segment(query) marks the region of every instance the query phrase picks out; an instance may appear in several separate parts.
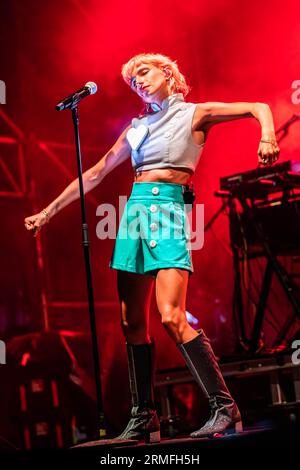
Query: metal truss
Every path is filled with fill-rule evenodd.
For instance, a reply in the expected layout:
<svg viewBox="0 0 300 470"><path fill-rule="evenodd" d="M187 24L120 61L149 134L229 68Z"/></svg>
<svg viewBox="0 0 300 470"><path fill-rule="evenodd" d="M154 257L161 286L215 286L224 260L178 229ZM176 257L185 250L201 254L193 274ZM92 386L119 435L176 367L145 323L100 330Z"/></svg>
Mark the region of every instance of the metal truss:
<svg viewBox="0 0 300 470"><path fill-rule="evenodd" d="M62 161L57 152L59 150L74 151L74 145L55 142L42 141L25 134L13 120L0 107L0 119L8 128L8 135L0 135L0 198L5 199L30 199L33 211L38 213L36 185L28 173L31 173L25 164L27 152L41 153L49 159L59 171L63 175L71 181L76 177ZM40 296L43 319L43 328L46 332L50 329L49 320L49 307L60 309L63 308L85 308L87 303L83 301L74 302L64 301L55 301L49 302L47 294L44 257L43 250L42 237L35 237L37 263L40 281ZM5 151L1 151L2 146L13 146L16 150L16 160L13 162L5 158ZM101 154L101 150L96 147L82 145L82 151L86 153L91 152ZM97 207L98 203L96 198L90 194L87 194L87 201ZM101 307L110 305L110 302L96 302L96 305ZM10 189L5 190L1 190L5 186Z"/></svg>

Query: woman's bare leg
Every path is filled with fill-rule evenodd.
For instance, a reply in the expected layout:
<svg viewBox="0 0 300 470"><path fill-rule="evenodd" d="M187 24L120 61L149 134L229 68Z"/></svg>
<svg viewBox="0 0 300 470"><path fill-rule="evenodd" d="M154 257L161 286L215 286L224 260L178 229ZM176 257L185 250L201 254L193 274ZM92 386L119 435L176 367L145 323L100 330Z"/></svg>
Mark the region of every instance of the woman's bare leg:
<svg viewBox="0 0 300 470"><path fill-rule="evenodd" d="M121 325L127 343L132 344L141 344L150 343L149 328L149 314L151 298L154 283L154 279L149 276L119 270L117 279L118 289L121 311Z"/></svg>
<svg viewBox="0 0 300 470"><path fill-rule="evenodd" d="M222 376L220 369L208 339L201 329L199 334L188 323L186 319L185 308L185 303L188 280L188 272L172 268L168 270L160 270L157 277L156 292L158 307L161 314L163 323L171 337L175 340L192 374L209 401L211 409L211 417L203 427L191 434L191 437L203 437L225 432L227 428L236 427L236 429L241 429L241 420L240 413L236 404L230 394Z"/></svg>
<svg viewBox="0 0 300 470"><path fill-rule="evenodd" d="M162 322L168 333L177 344L187 342L195 338L198 334L188 323L186 317L186 297L189 275L188 271L175 268L170 268L168 269L160 269L157 275L156 282L156 296L157 306L162 318Z"/></svg>
<svg viewBox="0 0 300 470"><path fill-rule="evenodd" d="M118 289L121 307L121 317L122 327L127 343L129 381L132 400L131 418L128 423L124 431L119 435L117 439L136 439L156 443L160 441L160 423L154 405L153 379L155 362L153 357L154 349L149 336L149 313L152 289L154 284L154 279L146 275L140 275L133 273L118 271Z"/></svg>

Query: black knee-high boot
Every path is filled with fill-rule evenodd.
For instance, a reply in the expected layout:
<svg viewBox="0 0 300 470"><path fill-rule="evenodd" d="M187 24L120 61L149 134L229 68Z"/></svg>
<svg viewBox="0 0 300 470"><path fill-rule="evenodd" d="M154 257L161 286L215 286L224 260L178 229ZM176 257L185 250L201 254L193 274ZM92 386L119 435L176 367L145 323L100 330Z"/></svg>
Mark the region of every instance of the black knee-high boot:
<svg viewBox="0 0 300 470"><path fill-rule="evenodd" d="M223 433L233 427L238 432L242 431L242 425L240 412L226 385L215 356L208 339L201 329L199 335L189 342L178 345L192 374L208 399L210 407L211 413L210 417L203 427L191 434L191 437L197 438L207 436L213 436L214 434Z"/></svg>
<svg viewBox="0 0 300 470"><path fill-rule="evenodd" d="M160 422L154 407L153 396L153 380L154 358L154 344L145 344L135 345L127 344L128 364L130 387L132 402L131 418L126 428L116 439L131 439L144 440L149 443L160 442Z"/></svg>

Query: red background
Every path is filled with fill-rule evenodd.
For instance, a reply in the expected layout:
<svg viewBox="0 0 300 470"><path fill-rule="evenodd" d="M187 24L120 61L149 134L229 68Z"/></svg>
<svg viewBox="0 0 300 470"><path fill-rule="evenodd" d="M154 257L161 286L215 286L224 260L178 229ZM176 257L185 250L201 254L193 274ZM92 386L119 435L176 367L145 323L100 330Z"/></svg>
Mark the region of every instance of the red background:
<svg viewBox="0 0 300 470"><path fill-rule="evenodd" d="M59 114L53 109L58 100L92 80L99 85L99 93L80 104L80 121L84 168L90 167L107 151L121 131L140 110L141 104L120 77L120 68L132 55L146 51L160 52L176 59L192 88L188 101L259 101L268 103L272 107L276 127L280 126L294 114L300 112L299 105L291 103L292 82L300 78L300 9L298 0L241 2L237 0L191 1L118 1L75 0L38 2L13 0L1 4L1 46L0 79L6 82L7 103L0 108L24 132L26 148L25 174L26 188L23 198L2 197L0 201L1 213L0 251L2 262L0 331L3 337L11 338L19 333L43 329L40 289L44 285L48 303L50 328L88 332L88 309L78 303L86 300L84 267L81 246L80 205L77 201L54 218L41 235L45 268L43 279L38 271L35 242L23 227L23 217L45 207L76 175L75 150L53 150L59 161L70 172L68 176L45 152L36 149L37 141L73 144L73 132L71 118L67 112ZM228 233L228 218L222 214L205 236L204 249L194 252L195 272L190 281L187 307L212 338L218 354L229 354L235 350L237 342L232 313L233 272ZM100 348L103 352L104 387L116 369L112 362L118 360L126 377L126 366L116 293L116 273L107 268L113 245L113 240L100 241L96 237L96 205L104 202L118 205L118 195L129 195L133 177L129 160L108 176L87 199L87 203ZM194 179L198 203L205 204L205 222L220 208L220 200L214 197L221 176L254 168L257 164L257 151L260 134L259 125L253 118L216 125L211 132ZM264 326L264 338L267 346L271 345L283 322L291 312L281 288L274 283ZM160 325L159 316L153 304L152 313L152 333L158 337L159 367L170 367L180 363L179 355ZM296 122L281 144L281 160L299 160L300 123ZM15 175L15 151L1 144L0 157ZM12 135L12 131L0 117L0 135ZM258 286L261 276L262 264L257 262L253 273ZM0 186L9 189L7 177L0 168ZM56 302L74 302L73 306L65 306ZM32 192L32 183L36 189L36 196Z"/></svg>

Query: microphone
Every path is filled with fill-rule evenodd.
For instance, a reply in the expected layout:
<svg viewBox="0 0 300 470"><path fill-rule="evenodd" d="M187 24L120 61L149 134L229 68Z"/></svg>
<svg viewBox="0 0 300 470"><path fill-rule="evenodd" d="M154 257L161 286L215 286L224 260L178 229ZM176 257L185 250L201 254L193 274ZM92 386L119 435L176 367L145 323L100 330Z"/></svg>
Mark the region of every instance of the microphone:
<svg viewBox="0 0 300 470"><path fill-rule="evenodd" d="M92 82L87 82L84 87L80 89L74 93L70 95L65 98L55 106L56 111L61 111L75 106L84 98L89 95L94 94L97 92L97 87L96 83Z"/></svg>

